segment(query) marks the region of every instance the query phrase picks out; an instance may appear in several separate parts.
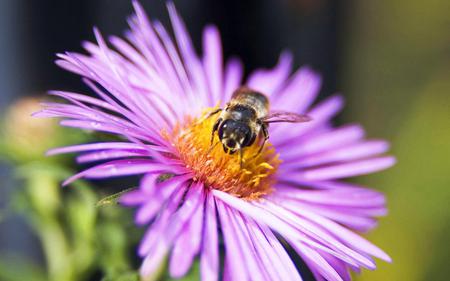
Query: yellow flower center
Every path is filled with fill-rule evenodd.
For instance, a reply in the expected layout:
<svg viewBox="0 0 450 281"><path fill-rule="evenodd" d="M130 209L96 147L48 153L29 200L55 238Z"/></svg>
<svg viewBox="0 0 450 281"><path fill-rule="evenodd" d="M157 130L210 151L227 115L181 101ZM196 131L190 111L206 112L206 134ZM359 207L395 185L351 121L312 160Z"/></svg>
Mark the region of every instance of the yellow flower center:
<svg viewBox="0 0 450 281"><path fill-rule="evenodd" d="M213 141L213 146L211 146L211 136L213 126L219 115L207 117L208 113L215 109L207 109L203 115L199 118L187 118L186 121L175 128L172 133L165 133L164 135L172 144L176 149L179 155L178 156L195 175L194 180L204 182L206 187L223 191L243 199L250 200L257 199L264 195L271 193L275 178L276 171L280 162L273 146L268 141L260 154L258 154L262 141L258 139L251 146L243 148L242 167L241 166L238 152L232 155L225 153L216 132Z"/></svg>

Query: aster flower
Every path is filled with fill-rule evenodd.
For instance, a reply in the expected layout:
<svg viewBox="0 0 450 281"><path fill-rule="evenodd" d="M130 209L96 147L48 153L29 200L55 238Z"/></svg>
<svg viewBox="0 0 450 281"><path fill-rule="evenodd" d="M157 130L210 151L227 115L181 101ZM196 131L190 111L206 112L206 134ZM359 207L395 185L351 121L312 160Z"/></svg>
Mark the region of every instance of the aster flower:
<svg viewBox="0 0 450 281"><path fill-rule="evenodd" d="M123 141L83 144L53 149L48 154L79 152L78 162L97 164L65 180L64 186L80 178L96 179L143 174L139 188L124 195L120 200L123 204L137 207L136 224L149 226L137 251L143 259L141 275L151 275L168 255L170 276L179 278L187 273L195 258L199 255L201 280L219 280L219 272L223 272L223 280L302 280L283 243L289 244L306 263L317 280L350 280L349 270L359 272L361 268L375 269L374 257L390 262L390 256L354 232L366 232L376 225L376 217L386 213L384 196L376 191L344 182L345 178L371 173L390 167L395 161L393 157L380 155L387 151L389 144L381 140L365 140L363 128L355 124L334 128L330 121L342 108L343 98L335 95L313 106L321 83L319 76L306 67L291 74L292 57L284 52L273 69L255 71L243 82L243 68L238 59L231 59L223 68L220 35L215 26L208 26L203 33L203 57L197 55L184 25L172 3L168 4L175 40L159 21L149 21L139 3L133 2L136 13L128 21L131 29L126 33L126 39L111 37L108 45L98 30L94 30L97 43L88 42L83 45L89 54L67 53L59 55L58 65L83 77L84 81L98 97L91 97L77 93L57 91L50 93L68 100L70 104L50 103L37 116L62 117L61 125L111 133L121 137ZM259 148L257 143L245 149L242 169L237 155L225 154L220 146L210 148L211 130L216 117L207 117L208 113L229 101L233 91L242 84L267 94L272 108L307 114L314 120L307 123L271 125L269 143L257 157L252 157ZM223 271L219 246L222 236L224 246Z"/></svg>

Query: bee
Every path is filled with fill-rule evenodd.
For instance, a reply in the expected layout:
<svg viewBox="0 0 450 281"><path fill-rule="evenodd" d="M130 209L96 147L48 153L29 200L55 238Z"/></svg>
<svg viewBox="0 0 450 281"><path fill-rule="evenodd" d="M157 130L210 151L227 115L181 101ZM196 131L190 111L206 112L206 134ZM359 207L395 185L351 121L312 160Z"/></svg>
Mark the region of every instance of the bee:
<svg viewBox="0 0 450 281"><path fill-rule="evenodd" d="M233 94L231 99L226 105L224 109L220 108L210 113L208 118L220 112L220 115L214 124L212 129L211 140L211 150L214 146L213 141L217 131L219 140L222 144L224 152L228 154L233 154L239 150L240 162L242 168L243 149L252 145L258 139L262 139L259 149L254 157L260 154L269 138L268 128L270 123L277 123L281 122L296 123L307 122L311 120L309 116L290 112L280 111L270 111L268 98L264 94L244 86L240 86Z"/></svg>

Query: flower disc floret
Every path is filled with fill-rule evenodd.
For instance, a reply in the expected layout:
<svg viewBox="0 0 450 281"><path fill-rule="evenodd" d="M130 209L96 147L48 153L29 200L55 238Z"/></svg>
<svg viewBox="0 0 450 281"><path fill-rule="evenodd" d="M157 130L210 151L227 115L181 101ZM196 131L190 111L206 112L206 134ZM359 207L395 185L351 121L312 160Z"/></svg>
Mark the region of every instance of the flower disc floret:
<svg viewBox="0 0 450 281"><path fill-rule="evenodd" d="M194 180L203 182L206 187L223 191L243 199L252 200L257 199L272 192L275 181L275 175L280 162L278 155L273 147L270 143L266 143L264 149L258 154L260 148L261 142L257 141L249 147L244 148L242 161L244 165L240 165L239 152L232 155L225 153L216 133L214 136L212 145L211 140L212 129L217 117L207 117L207 112L212 110L206 110L204 114L198 118L188 118L184 124L176 126L171 134L165 133L165 135L169 140L178 153L178 157L185 163L187 169L192 170L194 174Z"/></svg>

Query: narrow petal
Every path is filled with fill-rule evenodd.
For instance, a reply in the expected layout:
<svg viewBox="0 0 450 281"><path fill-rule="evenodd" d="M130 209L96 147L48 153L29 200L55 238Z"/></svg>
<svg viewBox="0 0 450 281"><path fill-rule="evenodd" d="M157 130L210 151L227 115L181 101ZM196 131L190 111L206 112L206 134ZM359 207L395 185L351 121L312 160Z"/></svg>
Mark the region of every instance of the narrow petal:
<svg viewBox="0 0 450 281"><path fill-rule="evenodd" d="M251 279L256 281L263 280L272 280L269 276L269 274L266 269L263 265L261 258L256 252L252 239L248 234L247 229L244 223L243 218L239 212L232 209L233 208L225 207L227 209L229 216L231 228L233 229L239 242L240 246L243 251L245 257L245 261L244 261L247 265L247 267L251 273Z"/></svg>
<svg viewBox="0 0 450 281"><path fill-rule="evenodd" d="M216 205L218 209L218 215L219 213L221 227L224 238L224 242L226 251L226 255L225 258L228 265L228 269L230 273L231 280L249 280L252 273L251 268L248 268L247 260L244 253L244 249L242 249L238 239L230 221L231 220L230 215L227 211L222 201L216 201Z"/></svg>
<svg viewBox="0 0 450 281"><path fill-rule="evenodd" d="M289 146L285 146L281 147L280 152L283 158L282 158L284 162L296 162L304 157L304 156L329 151L347 145L352 144L360 140L364 137L364 129L359 125L346 125L346 126L334 129L330 131L318 134L314 136L297 140Z"/></svg>
<svg viewBox="0 0 450 281"><path fill-rule="evenodd" d="M334 257L326 253L321 252L320 254L333 268L339 275L344 281L351 281L351 276L349 272L350 267L345 264L345 263Z"/></svg>
<svg viewBox="0 0 450 281"><path fill-rule="evenodd" d="M182 185L177 187L175 191L169 198L166 203L164 207L156 218L152 225L146 232L139 246L138 250L138 254L143 257L146 256L151 255L155 248L163 245L167 250L170 244L162 242L164 233L167 228L169 223L169 219L173 216L179 206L188 186L189 185Z"/></svg>
<svg viewBox="0 0 450 281"><path fill-rule="evenodd" d="M271 277L271 280L302 280L294 264L284 248L272 232L272 231L262 224L258 224L252 220L247 219L247 227L252 237L254 237L254 245L262 259L263 262L267 270ZM267 258L267 261L263 258Z"/></svg>
<svg viewBox="0 0 450 281"><path fill-rule="evenodd" d="M243 67L241 61L238 59L230 59L227 64L225 70L223 96L219 98L223 104L227 102L231 99L232 93L240 86L242 82L243 72Z"/></svg>
<svg viewBox="0 0 450 281"><path fill-rule="evenodd" d="M296 202L295 205L296 208L300 208L307 211L313 212L319 215L332 220L352 229L362 232L365 232L375 227L377 224L376 220L372 217L368 215L358 213L354 208L349 208L345 209L327 206L328 205L317 205L307 204ZM286 206L290 205L290 203L285 203Z"/></svg>
<svg viewBox="0 0 450 281"><path fill-rule="evenodd" d="M286 271L285 272L290 275L290 280L302 280L302 279L298 272L294 263L291 258L282 244L275 235L268 227L261 225L259 227L264 234L266 238L272 246L276 254L277 255L273 257L275 258L279 258L282 263Z"/></svg>
<svg viewBox="0 0 450 281"><path fill-rule="evenodd" d="M168 2L167 6L174 31L177 43L187 71L190 78L193 84L194 89L196 94L201 97L199 100L203 106L208 106L209 94L207 86L207 80L205 76L204 69L201 62L195 52L195 50L187 31L185 26L181 18L177 12L173 3L172 2Z"/></svg>
<svg viewBox="0 0 450 281"><path fill-rule="evenodd" d="M145 199L136 213L135 218L135 222L139 225L146 224L154 218L161 209L166 202L177 190L181 188L190 177L186 177L186 175L179 176L175 176L163 182L159 181L159 173L148 173L142 178L140 186L140 191L144 194L142 195ZM127 197L121 198L120 202L123 203L123 200L127 200Z"/></svg>
<svg viewBox="0 0 450 281"><path fill-rule="evenodd" d="M163 244L158 244L156 248L152 252L145 256L140 269L140 275L143 276L152 276L163 264L164 258L166 257L168 250Z"/></svg>
<svg viewBox="0 0 450 281"><path fill-rule="evenodd" d="M289 165L290 168L306 168L326 164L337 162L342 162L351 161L378 155L386 152L389 148L389 144L385 141L366 141L361 143L355 144L340 148L332 150L322 153L303 157L294 164ZM288 165L284 165L283 168L286 169Z"/></svg>
<svg viewBox="0 0 450 281"><path fill-rule="evenodd" d="M341 259L352 265L359 266L353 259L346 255L324 246L308 237L297 229L284 221L280 218L264 210L242 200L236 198L226 193L216 190L212 190L214 196L223 201L228 205L249 216L259 223L265 224L285 237L292 244L304 243L310 245L315 248L320 249ZM365 264L369 262L362 257L358 257L358 259L363 260Z"/></svg>
<svg viewBox="0 0 450 281"><path fill-rule="evenodd" d="M119 202L124 205L127 206L138 206L146 202L147 198L146 194L141 190L133 190L124 194L119 198Z"/></svg>
<svg viewBox="0 0 450 281"><path fill-rule="evenodd" d="M105 101L94 98L81 94L71 92L59 91L49 91L49 95L58 96L64 98L68 100L73 100L81 102L86 103L100 107L114 112L120 113L120 112L117 107L116 107Z"/></svg>
<svg viewBox="0 0 450 281"><path fill-rule="evenodd" d="M293 246L299 252L305 261L309 266L311 268L315 270L321 274L326 280L333 281L344 281L341 277L331 265L319 254L317 252L306 245L301 245L301 247Z"/></svg>
<svg viewBox="0 0 450 281"><path fill-rule="evenodd" d="M46 155L50 156L51 155L80 152L89 151L101 150L112 149L143 149L142 145L126 142L100 142L98 143L94 143L78 145L62 147L58 148L51 149L47 151Z"/></svg>
<svg viewBox="0 0 450 281"><path fill-rule="evenodd" d="M189 270L196 255L199 253L201 244L203 223L204 200L205 200L203 191L201 195L199 207L197 208L187 224L183 229L174 244L169 265L169 271L172 278L179 278L185 275Z"/></svg>
<svg viewBox="0 0 450 281"><path fill-rule="evenodd" d="M298 113L304 113L311 105L319 93L321 82L320 76L307 67L303 67L294 74L292 78L288 82L286 87L282 89L278 95L273 97L272 106L277 109L281 109Z"/></svg>
<svg viewBox="0 0 450 281"><path fill-rule="evenodd" d="M293 204L292 207L287 206L287 208L299 215L309 219L327 230L348 245L360 252L369 254L389 262L391 261L390 257L383 251L362 237L332 221L306 209L296 208L295 209Z"/></svg>
<svg viewBox="0 0 450 281"><path fill-rule="evenodd" d="M307 190L294 187L287 185L282 185L275 191L274 195L299 200L306 202L327 205L350 207L370 207L384 205L385 201L383 194L378 192L367 189L351 187L343 187L339 189L321 190Z"/></svg>
<svg viewBox="0 0 450 281"><path fill-rule="evenodd" d="M218 238L218 234L216 216L216 208L214 198L209 192L207 198L205 209L205 218L203 238L202 249L200 264L201 280L217 281L219 277L219 257Z"/></svg>
<svg viewBox="0 0 450 281"><path fill-rule="evenodd" d="M105 150L103 151L90 153L81 155L76 158L77 163L86 163L107 160L121 158L125 158L141 156L147 156L149 155L145 151L133 150L135 151L127 150Z"/></svg>
<svg viewBox="0 0 450 281"><path fill-rule="evenodd" d="M222 96L222 87L223 75L222 73L223 69L222 46L220 38L219 32L215 26L209 26L205 28L203 35L203 47L204 53L203 64L208 81L209 88L211 100L210 101L210 106L212 106L219 101Z"/></svg>
<svg viewBox="0 0 450 281"><path fill-rule="evenodd" d="M63 186L67 185L76 180L82 178L105 178L123 176L133 175L140 174L148 172L153 172L157 171L162 172L168 172L177 170L177 172L182 172L179 169L165 165L161 164L156 164L149 160L145 159L130 159L128 160L118 160L112 161L95 166L77 174L69 178L63 182Z"/></svg>
<svg viewBox="0 0 450 281"><path fill-rule="evenodd" d="M254 89L263 93L270 97L275 96L279 87L281 87L286 80L288 76L292 66L292 54L288 52L283 52L280 56L278 63L273 69L269 70L258 70L252 73L249 78L247 84L250 88Z"/></svg>
<svg viewBox="0 0 450 281"><path fill-rule="evenodd" d="M331 118L340 111L343 105L343 98L340 96L332 96L321 103L306 114L313 119L309 122L297 124L295 123L286 124L283 123L277 124L280 127L271 131L271 141L277 148L283 146L287 145L291 145L303 135L312 130L318 128L324 124L330 121Z"/></svg>
<svg viewBox="0 0 450 281"><path fill-rule="evenodd" d="M338 164L327 167L322 168L318 168L300 171L294 175L291 174L289 180L294 182L297 181L322 181L326 180L344 178L356 176L373 173L379 171L389 168L395 164L395 158L388 156L386 157L381 157L365 160L356 161L348 163L342 164Z"/></svg>
<svg viewBox="0 0 450 281"><path fill-rule="evenodd" d="M283 208L267 200L264 204L260 204L263 208L271 212L276 215L295 227L300 231L304 233L327 247L334 250L342 255L347 257L355 261L355 262L368 268L375 268L375 264L369 259L357 252L346 246L340 242L335 238L313 224L302 218L297 216Z"/></svg>

